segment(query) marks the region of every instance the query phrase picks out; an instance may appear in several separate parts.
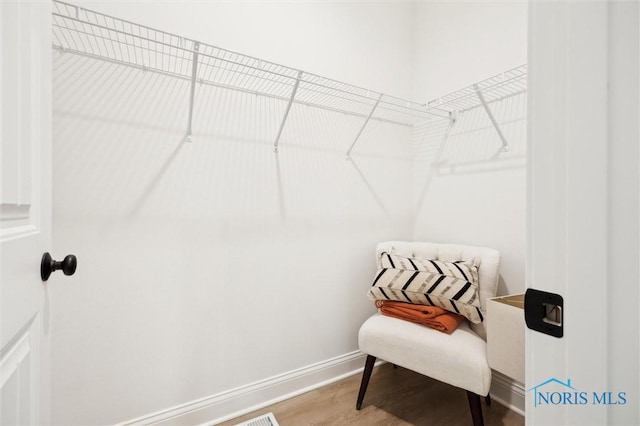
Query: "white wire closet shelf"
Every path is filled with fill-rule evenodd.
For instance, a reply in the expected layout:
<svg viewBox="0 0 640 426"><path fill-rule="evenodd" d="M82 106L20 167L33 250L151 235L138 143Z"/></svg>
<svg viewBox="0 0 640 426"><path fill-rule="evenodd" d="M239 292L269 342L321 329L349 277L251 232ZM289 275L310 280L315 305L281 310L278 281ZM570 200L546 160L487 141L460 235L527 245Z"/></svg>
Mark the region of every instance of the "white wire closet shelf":
<svg viewBox="0 0 640 426"><path fill-rule="evenodd" d="M437 98L432 100L427 103L427 109L432 112L451 113L455 112L460 113L527 92L527 66L524 64L479 82Z"/></svg>
<svg viewBox="0 0 640 426"><path fill-rule="evenodd" d="M446 142L459 114L481 107L484 109L502 144L501 151L509 151L509 144L491 110L490 104L507 99L527 92L527 68L526 64L504 72L495 76L440 97L427 103L427 110L431 112L437 112L448 115L449 124L442 142L443 147Z"/></svg>
<svg viewBox="0 0 640 426"><path fill-rule="evenodd" d="M287 102L287 107L275 143L276 148L292 104L300 104L361 117L365 120L354 145L369 119L407 126L412 126L425 120L431 115L443 115L438 111L428 111L426 105L363 88L189 39L90 10L65 2L53 0L53 47L57 49L191 81L191 98L187 136L190 137L193 112L193 101L196 84L204 84L277 99Z"/></svg>

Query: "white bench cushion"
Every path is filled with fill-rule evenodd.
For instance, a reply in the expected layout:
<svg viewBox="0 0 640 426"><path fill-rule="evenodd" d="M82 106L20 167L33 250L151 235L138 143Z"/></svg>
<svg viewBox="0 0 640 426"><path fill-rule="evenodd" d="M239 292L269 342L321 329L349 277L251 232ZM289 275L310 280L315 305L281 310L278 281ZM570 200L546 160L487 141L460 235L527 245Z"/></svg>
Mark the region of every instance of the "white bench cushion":
<svg viewBox="0 0 640 426"><path fill-rule="evenodd" d="M366 320L359 332L359 347L362 352L410 369L419 373L484 396L488 394L491 382L491 372L486 355L486 342L479 336L464 321L452 334L446 334L418 324L382 315L378 313Z"/></svg>

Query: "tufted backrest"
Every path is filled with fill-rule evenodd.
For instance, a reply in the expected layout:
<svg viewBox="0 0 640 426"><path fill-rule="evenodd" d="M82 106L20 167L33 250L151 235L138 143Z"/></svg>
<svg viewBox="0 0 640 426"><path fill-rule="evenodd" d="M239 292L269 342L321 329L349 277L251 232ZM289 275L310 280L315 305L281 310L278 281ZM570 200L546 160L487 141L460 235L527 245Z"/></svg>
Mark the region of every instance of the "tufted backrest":
<svg viewBox="0 0 640 426"><path fill-rule="evenodd" d="M424 242L387 241L378 244L376 250L376 258L378 268L380 268L380 253L385 252L395 253L401 256L432 260L455 261L459 260L468 261L475 259L479 262L478 273L480 302L483 313L486 312L486 299L496 296L499 272L500 254L497 250L483 247L454 244L444 244ZM484 323L470 325L476 333L486 339L486 334Z"/></svg>

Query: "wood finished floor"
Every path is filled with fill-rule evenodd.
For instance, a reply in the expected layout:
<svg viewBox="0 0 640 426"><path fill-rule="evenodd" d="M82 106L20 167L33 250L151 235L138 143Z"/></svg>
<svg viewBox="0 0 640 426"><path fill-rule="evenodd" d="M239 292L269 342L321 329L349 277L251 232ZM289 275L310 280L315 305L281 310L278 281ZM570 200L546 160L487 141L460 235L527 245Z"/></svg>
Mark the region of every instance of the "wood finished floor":
<svg viewBox="0 0 640 426"><path fill-rule="evenodd" d="M353 376L327 386L309 392L221 424L225 426L230 426L272 411L281 426L329 425L368 426L424 425L435 426L471 426L472 421L465 391L439 382L400 367L394 369L389 363L374 369L361 410L357 411L354 407L362 375ZM490 407L483 402L483 411L485 426L523 426L525 418L494 401Z"/></svg>

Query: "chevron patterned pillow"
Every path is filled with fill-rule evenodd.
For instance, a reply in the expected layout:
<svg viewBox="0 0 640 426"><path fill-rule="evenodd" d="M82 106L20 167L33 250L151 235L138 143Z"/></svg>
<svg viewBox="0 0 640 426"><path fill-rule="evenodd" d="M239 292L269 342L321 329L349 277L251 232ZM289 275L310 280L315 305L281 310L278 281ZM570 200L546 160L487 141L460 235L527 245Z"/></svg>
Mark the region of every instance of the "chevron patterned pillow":
<svg viewBox="0 0 640 426"><path fill-rule="evenodd" d="M380 268L368 293L368 297L373 300L392 300L427 305L437 306L449 311L462 315L474 323L479 323L483 321L478 292L478 266L476 262L431 260L404 257L384 252L380 256Z"/></svg>

